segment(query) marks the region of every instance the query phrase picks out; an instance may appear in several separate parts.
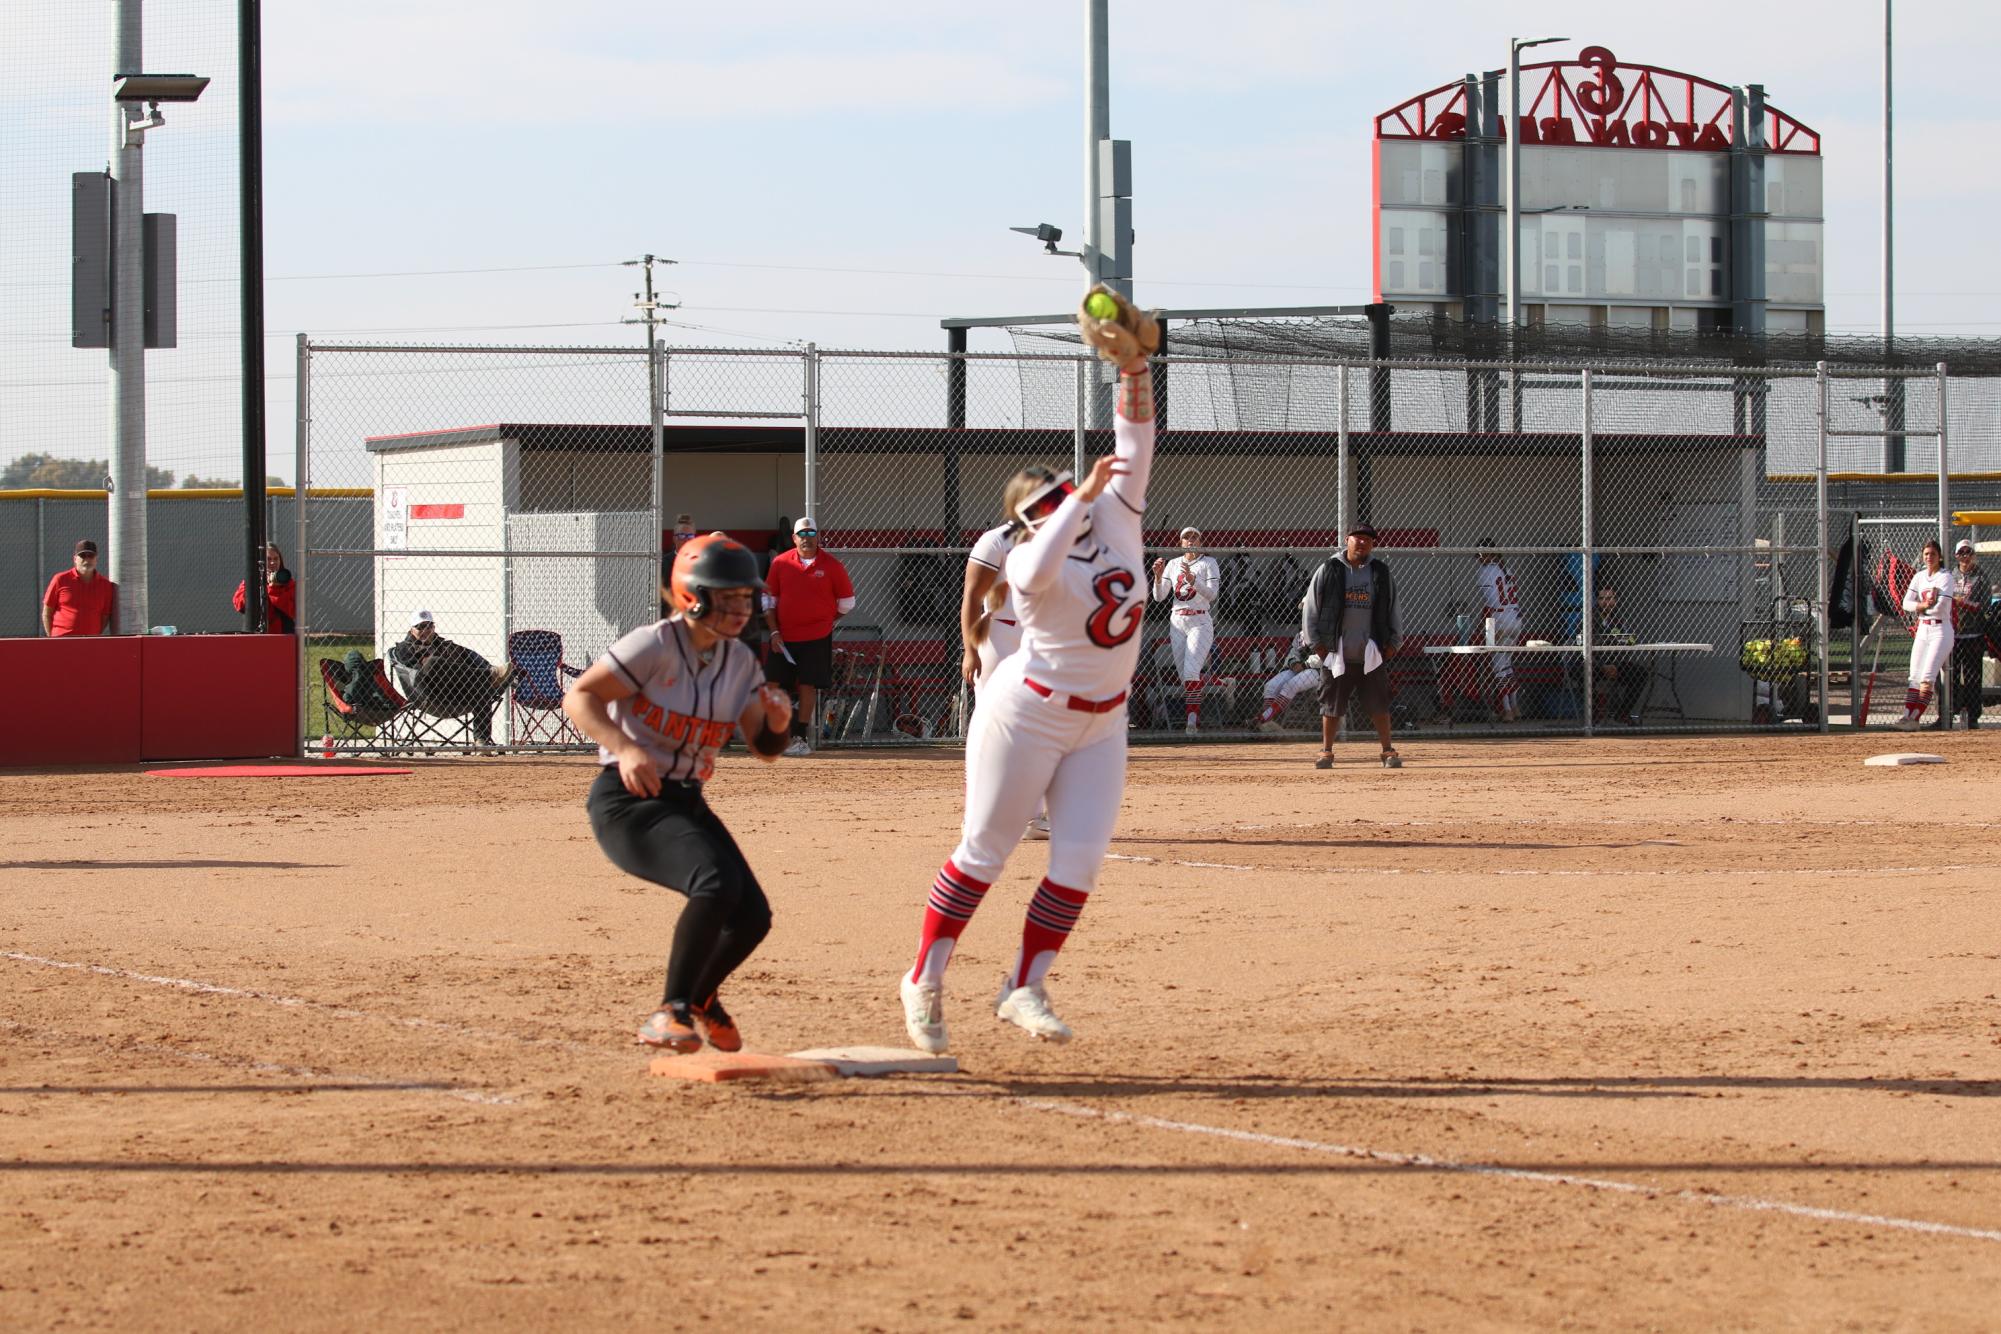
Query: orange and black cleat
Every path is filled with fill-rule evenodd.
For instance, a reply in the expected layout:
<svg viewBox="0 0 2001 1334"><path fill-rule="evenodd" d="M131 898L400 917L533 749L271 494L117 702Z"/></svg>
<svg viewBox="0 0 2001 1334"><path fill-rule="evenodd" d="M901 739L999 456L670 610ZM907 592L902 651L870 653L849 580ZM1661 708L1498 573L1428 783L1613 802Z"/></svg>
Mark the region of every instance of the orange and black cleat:
<svg viewBox="0 0 2001 1334"><path fill-rule="evenodd" d="M655 1011L642 1026L636 1036L636 1041L641 1044L664 1049L677 1054L687 1054L699 1050L703 1040L695 1028L688 1005L681 1003L674 1003Z"/></svg>
<svg viewBox="0 0 2001 1334"><path fill-rule="evenodd" d="M692 1007L691 1013L695 1026L711 1047L724 1052L736 1052L742 1049L743 1041L739 1030L716 996L712 995L707 1001Z"/></svg>

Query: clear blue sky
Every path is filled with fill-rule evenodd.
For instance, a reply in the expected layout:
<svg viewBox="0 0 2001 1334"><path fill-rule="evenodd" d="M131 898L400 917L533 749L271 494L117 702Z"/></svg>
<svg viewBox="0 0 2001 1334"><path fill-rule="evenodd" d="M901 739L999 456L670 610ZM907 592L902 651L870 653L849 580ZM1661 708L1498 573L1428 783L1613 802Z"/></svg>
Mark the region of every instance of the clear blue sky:
<svg viewBox="0 0 2001 1334"><path fill-rule="evenodd" d="M291 334L503 342L626 342L635 272L615 265L646 250L681 260L661 281L682 302L675 342L941 349L940 316L1054 310L1074 299L1080 271L1005 228L1042 221L1082 230L1082 1L644 6L598 0L351 0L341 5L266 5L267 261L276 438L289 442ZM1822 132L1827 165L1827 302L1830 329L1873 329L1879 302L1880 5L1862 0L1812 7L1685 0L1668 7L1438 0L1423 6L1113 1L1113 134L1134 141L1137 285L1143 300L1179 306L1348 302L1368 296L1371 117L1411 94L1505 60L1507 36L1559 34L1612 47L1625 60L1682 69L1727 83L1764 82L1770 101ZM12 353L0 380L22 447L103 454L103 354L67 348L67 173L103 165L111 5L41 2L0 11L0 160L11 185L0 207L0 289L12 298L0 330ZM2001 336L2001 261L1983 241L2001 191L1981 164L1999 135L1990 67L2001 24L1991 3L1905 4L1898 44L1899 328ZM233 473L231 237L206 241L199 222L230 201L235 90L225 82L148 144L148 208L183 213L183 349L153 355L156 463ZM158 0L148 6L148 66L200 72L234 63L231 6Z"/></svg>

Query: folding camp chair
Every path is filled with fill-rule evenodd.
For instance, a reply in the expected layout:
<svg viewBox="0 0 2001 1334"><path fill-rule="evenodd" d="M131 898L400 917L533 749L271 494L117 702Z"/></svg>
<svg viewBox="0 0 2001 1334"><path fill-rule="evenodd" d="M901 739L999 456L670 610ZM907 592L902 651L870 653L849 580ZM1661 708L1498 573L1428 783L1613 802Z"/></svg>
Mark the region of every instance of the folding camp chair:
<svg viewBox="0 0 2001 1334"><path fill-rule="evenodd" d="M381 699L363 704L348 701L343 683L345 675L344 663L323 656L318 662L324 689L322 701L323 735L343 744L350 742L366 745L369 740L361 729L373 726L380 732L408 704L392 685L381 659L369 662L374 685Z"/></svg>
<svg viewBox="0 0 2001 1334"><path fill-rule="evenodd" d="M582 670L564 663L561 634L545 630L521 630L510 633L507 642L508 661L516 670L509 707L510 735L514 743L584 745L585 740L562 711L562 701L569 681L581 675Z"/></svg>
<svg viewBox="0 0 2001 1334"><path fill-rule="evenodd" d="M512 667L496 679L487 675L471 687L460 677L455 691L462 706L454 712L439 712L435 704L415 695L407 698L405 707L378 728L378 741L385 741L402 750L432 754L445 749L469 750L494 748L498 743L491 735L481 736L481 731L490 731L491 720L518 675Z"/></svg>

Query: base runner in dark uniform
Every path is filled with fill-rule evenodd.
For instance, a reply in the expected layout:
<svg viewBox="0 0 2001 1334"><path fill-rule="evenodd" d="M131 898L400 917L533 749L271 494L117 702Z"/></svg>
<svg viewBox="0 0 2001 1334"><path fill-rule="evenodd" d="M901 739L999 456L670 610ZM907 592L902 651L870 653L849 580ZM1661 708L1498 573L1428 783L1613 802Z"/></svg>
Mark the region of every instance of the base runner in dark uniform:
<svg viewBox="0 0 2001 1334"><path fill-rule="evenodd" d="M766 683L754 654L736 638L754 613L762 586L754 554L728 537L710 534L682 544L663 580L662 597L673 611L669 618L626 634L581 676L564 698L565 713L598 745L601 769L586 802L593 832L608 858L623 871L688 897L674 934L661 1006L639 1030L638 1041L678 1053L697 1051L704 1041L722 1051L740 1050L743 1039L717 996L720 986L763 940L772 922L768 900L739 848L702 793L718 752L740 728L754 754L770 762L785 750L793 708L785 691Z"/></svg>

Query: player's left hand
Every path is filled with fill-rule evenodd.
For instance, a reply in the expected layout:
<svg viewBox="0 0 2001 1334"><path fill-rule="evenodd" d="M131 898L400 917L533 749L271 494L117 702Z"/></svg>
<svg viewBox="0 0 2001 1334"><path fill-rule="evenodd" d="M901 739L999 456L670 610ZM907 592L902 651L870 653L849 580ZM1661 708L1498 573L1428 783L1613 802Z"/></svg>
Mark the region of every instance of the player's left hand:
<svg viewBox="0 0 2001 1334"><path fill-rule="evenodd" d="M968 645L962 654L961 677L965 684L970 687L976 684L980 663L979 653L975 647Z"/></svg>
<svg viewBox="0 0 2001 1334"><path fill-rule="evenodd" d="M1129 475L1130 470L1122 459L1115 455L1105 455L1096 460L1085 480L1075 491L1078 498L1087 503L1095 501L1104 491L1114 477Z"/></svg>
<svg viewBox="0 0 2001 1334"><path fill-rule="evenodd" d="M790 697L782 687L768 683L761 690L760 695L765 711L767 729L783 735L790 727L793 716L793 705Z"/></svg>

